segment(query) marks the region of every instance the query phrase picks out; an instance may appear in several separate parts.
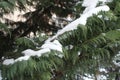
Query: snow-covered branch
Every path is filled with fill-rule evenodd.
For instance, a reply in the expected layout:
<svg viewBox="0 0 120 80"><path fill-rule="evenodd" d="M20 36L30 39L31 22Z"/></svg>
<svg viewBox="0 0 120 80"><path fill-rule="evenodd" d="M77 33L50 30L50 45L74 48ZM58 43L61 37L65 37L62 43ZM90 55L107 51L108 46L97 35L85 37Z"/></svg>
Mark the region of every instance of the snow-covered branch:
<svg viewBox="0 0 120 80"><path fill-rule="evenodd" d="M87 18L91 17L93 14L96 14L101 11L109 11L109 7L107 5L103 5L103 6L96 7L90 10L87 10L89 11L81 15L81 17L72 22L63 28L61 31L57 32L57 34L53 36L53 37L48 39L48 40L45 41L48 42L49 42L55 39L60 35L68 31L70 31L76 29L77 29L78 24L80 24L85 25L87 21Z"/></svg>
<svg viewBox="0 0 120 80"><path fill-rule="evenodd" d="M12 64L18 61L27 60L31 57L29 56L39 56L39 57L43 54L47 52L50 52L52 50L56 50L62 52L62 46L58 40L56 40L58 36L68 31L70 31L76 29L77 29L78 24L86 25L87 19L88 18L92 16L94 14L98 14L98 12L103 11L109 11L109 7L106 5L105 4L101 6L96 7L96 5L97 5L99 1L104 1L102 0L91 0L93 1L89 0L84 0L82 6L86 7L84 11L83 12L83 13L80 17L64 27L63 29L57 32L57 34L50 38L46 40L44 44L42 45L40 50L36 51L29 49L26 50L22 52L24 55L23 57L20 57L14 60L15 59L7 59L4 61L3 62L4 65L7 65ZM106 1L108 0L104 0Z"/></svg>

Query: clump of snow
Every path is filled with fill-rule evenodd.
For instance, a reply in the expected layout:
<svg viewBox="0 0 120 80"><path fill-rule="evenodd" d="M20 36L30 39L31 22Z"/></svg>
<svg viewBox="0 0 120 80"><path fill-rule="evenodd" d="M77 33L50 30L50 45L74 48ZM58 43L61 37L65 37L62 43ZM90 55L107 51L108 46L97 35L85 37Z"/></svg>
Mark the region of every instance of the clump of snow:
<svg viewBox="0 0 120 80"><path fill-rule="evenodd" d="M82 12L85 13L96 7L96 6L98 2L98 0L91 0L93 1L89 0L84 0L82 6L86 7L84 11Z"/></svg>
<svg viewBox="0 0 120 80"><path fill-rule="evenodd" d="M5 58L3 55L1 59L4 60Z"/></svg>
<svg viewBox="0 0 120 80"><path fill-rule="evenodd" d="M70 22L74 20L73 19L70 14L69 14L66 19L68 19L66 20Z"/></svg>
<svg viewBox="0 0 120 80"><path fill-rule="evenodd" d="M61 54L56 55L61 58L63 58L63 56L65 55Z"/></svg>
<svg viewBox="0 0 120 80"><path fill-rule="evenodd" d="M95 80L95 76L96 76L97 80L107 80L107 77L103 75L98 75L93 76L89 75L85 75L87 76L82 78L85 80Z"/></svg>
<svg viewBox="0 0 120 80"><path fill-rule="evenodd" d="M101 5L104 5L106 1L107 2L111 2L111 0L91 0L93 1L89 0L84 0L82 6L86 7L83 13L85 13L89 11L90 11L90 10L95 8L99 2L100 2L104 3Z"/></svg>
<svg viewBox="0 0 120 80"><path fill-rule="evenodd" d="M57 16L54 12L52 15L52 19L55 21L57 18Z"/></svg>
<svg viewBox="0 0 120 80"><path fill-rule="evenodd" d="M86 74L84 75L87 75L83 77L83 80L94 80L94 77L92 75Z"/></svg>
<svg viewBox="0 0 120 80"><path fill-rule="evenodd" d="M31 49L28 49L21 52L26 56L31 56L35 54L35 51Z"/></svg>
<svg viewBox="0 0 120 80"><path fill-rule="evenodd" d="M41 54L48 52L50 52L50 50L56 50L62 52L62 46L58 40L54 40L53 42L44 42L46 43L41 46L42 49L41 49L37 51L33 51L35 50L28 49L22 52L25 56L41 56Z"/></svg>
<svg viewBox="0 0 120 80"><path fill-rule="evenodd" d="M85 80L93 80L95 79L91 79L87 77L82 78Z"/></svg>
<svg viewBox="0 0 120 80"><path fill-rule="evenodd" d="M78 51L78 55L81 55L81 53L82 52Z"/></svg>
<svg viewBox="0 0 120 80"><path fill-rule="evenodd" d="M22 61L23 60L27 60L31 57L29 56L22 56L24 57L20 57L15 60L15 62Z"/></svg>
<svg viewBox="0 0 120 80"><path fill-rule="evenodd" d="M25 56L41 56L43 53L50 52L50 49L46 48L45 49L41 49L37 51L36 51L29 49L26 50L22 52Z"/></svg>
<svg viewBox="0 0 120 80"><path fill-rule="evenodd" d="M73 49L74 46L73 45L69 45L64 47L68 50L69 49Z"/></svg>
<svg viewBox="0 0 120 80"><path fill-rule="evenodd" d="M36 55L39 57L43 54L51 51L49 50L51 49L46 48L36 51Z"/></svg>
<svg viewBox="0 0 120 80"><path fill-rule="evenodd" d="M90 7L91 6L96 7L96 6L98 2L98 0L91 0L93 1L89 0L84 0L82 4L82 6L86 7Z"/></svg>
<svg viewBox="0 0 120 80"><path fill-rule="evenodd" d="M106 36L106 34L104 33L101 34L104 36Z"/></svg>
<svg viewBox="0 0 120 80"><path fill-rule="evenodd" d="M30 56L36 56L40 57L41 55L45 53L50 52L50 49L46 48L36 51L29 49L26 50L22 52L25 56L23 56L29 59ZM19 59L18 58L18 60L19 60ZM20 58L20 60L21 60L21 59ZM26 60L27 60L27 59L26 58Z"/></svg>
<svg viewBox="0 0 120 80"><path fill-rule="evenodd" d="M9 65L14 63L16 61L13 59L7 59L3 61L4 66L5 65Z"/></svg>
<svg viewBox="0 0 120 80"><path fill-rule="evenodd" d="M99 70L100 72L104 72L107 73L107 70L104 68L100 68Z"/></svg>
<svg viewBox="0 0 120 80"><path fill-rule="evenodd" d="M120 29L116 29L119 31L120 31Z"/></svg>
<svg viewBox="0 0 120 80"><path fill-rule="evenodd" d="M47 42L40 47L43 48L47 48L52 50L56 50L62 52L62 46L59 42L58 40L54 40L53 42Z"/></svg>
<svg viewBox="0 0 120 80"><path fill-rule="evenodd" d="M61 53L56 53L54 54L60 58L63 58L65 56Z"/></svg>
<svg viewBox="0 0 120 80"><path fill-rule="evenodd" d="M102 15L98 15L99 18L102 18Z"/></svg>
<svg viewBox="0 0 120 80"><path fill-rule="evenodd" d="M33 51L35 50L28 49L24 51L21 52L26 56L39 56L39 57L43 54L49 52L51 51L49 50L56 50L62 52L62 46L58 40L56 40L52 42L47 42L40 47L43 48L37 51Z"/></svg>

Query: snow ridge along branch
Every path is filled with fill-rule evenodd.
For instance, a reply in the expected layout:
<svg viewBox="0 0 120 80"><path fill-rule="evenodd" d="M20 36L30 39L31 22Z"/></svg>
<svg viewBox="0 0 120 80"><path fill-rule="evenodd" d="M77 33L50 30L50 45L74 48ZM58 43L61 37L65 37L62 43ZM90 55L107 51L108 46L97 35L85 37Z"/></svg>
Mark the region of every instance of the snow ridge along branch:
<svg viewBox="0 0 120 80"><path fill-rule="evenodd" d="M57 32L57 34L50 38L46 40L44 44L42 45L40 50L36 51L29 49L23 51L21 52L25 55L16 59L7 59L3 61L3 64L6 65L13 64L18 61L27 60L31 57L29 56L37 56L39 57L43 54L47 52L50 52L52 50L56 50L62 52L62 46L58 40L56 40L58 36L68 31L70 31L76 29L77 29L78 24L86 25L87 19L88 18L92 16L94 14L98 14L98 12L103 11L109 11L109 7L106 5L105 4L101 6L96 7L96 6L100 0L92 0L94 1L88 0L84 0L82 6L86 7L81 16L82 17L80 17L69 24L62 29L61 31Z"/></svg>

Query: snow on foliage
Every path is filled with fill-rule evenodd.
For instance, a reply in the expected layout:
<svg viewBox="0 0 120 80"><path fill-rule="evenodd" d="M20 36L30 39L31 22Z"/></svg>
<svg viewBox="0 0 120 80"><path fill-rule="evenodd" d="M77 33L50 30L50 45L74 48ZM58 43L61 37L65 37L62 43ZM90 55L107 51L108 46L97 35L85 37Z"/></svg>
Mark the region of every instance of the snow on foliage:
<svg viewBox="0 0 120 80"><path fill-rule="evenodd" d="M7 59L3 61L4 66L5 65L9 65L14 63L15 62L14 59Z"/></svg>
<svg viewBox="0 0 120 80"><path fill-rule="evenodd" d="M23 60L27 60L31 57L29 56L22 56L24 57L20 57L15 60L15 62L22 61Z"/></svg>
<svg viewBox="0 0 120 80"><path fill-rule="evenodd" d="M96 6L99 2L99 0L91 0L93 1L89 0L84 0L82 6L86 7L81 16L82 17L80 17L64 27L62 30L58 31L56 35L46 40L46 42L40 47L43 49L36 51L29 49L26 50L22 52L24 55L23 57L19 57L19 58L15 60L11 59L13 60L9 59L11 60L6 60L2 63L5 65L12 64L15 62L24 60L28 60L30 56L39 56L39 57L43 54L47 52L50 52L50 50L56 50L62 52L62 46L56 38L60 35L68 31L70 31L76 29L77 29L78 24L80 24L85 25L87 20L87 18L91 17L93 14L96 14L101 11L109 11L109 7L106 5L104 5L96 7Z"/></svg>
<svg viewBox="0 0 120 80"><path fill-rule="evenodd" d="M47 49L43 49L36 51L29 49L26 50L22 52L25 56L41 56L43 53L50 52L50 49L46 48Z"/></svg>
<svg viewBox="0 0 120 80"><path fill-rule="evenodd" d="M95 8L98 2L98 0L91 0L93 1L89 0L84 0L82 6L86 7L84 11L82 12L85 13L94 8Z"/></svg>
<svg viewBox="0 0 120 80"><path fill-rule="evenodd" d="M58 40L54 40L53 42L47 42L40 47L43 48L47 48L52 50L56 50L62 52L62 46L59 42Z"/></svg>
<svg viewBox="0 0 120 80"><path fill-rule="evenodd" d="M36 56L40 57L41 55L45 53L50 52L50 50L56 50L62 52L62 45L58 42L60 41L56 40L52 42L47 43L49 42L47 42L40 48L43 48L37 51L33 51L35 50L28 49L24 51L22 51L22 53L24 56L18 58L14 60L15 59L7 59L3 61L4 66L5 65L8 65L13 64L18 61L27 60L31 57L29 56Z"/></svg>
<svg viewBox="0 0 120 80"><path fill-rule="evenodd" d="M81 17L80 17L66 26L61 30L62 31L57 32L57 34L51 38L50 38L47 40L45 40L49 42L55 39L60 35L68 31L70 31L76 29L77 29L78 24L80 24L85 25L87 21L87 18L91 17L93 14L96 14L101 11L109 11L109 7L106 5L102 5L104 6L95 7L91 9L90 7L90 10L89 10L85 13L82 14ZM85 10L88 8L89 8L88 6Z"/></svg>
<svg viewBox="0 0 120 80"><path fill-rule="evenodd" d="M43 49L36 51L29 49L26 50L22 52L24 55L25 56L22 56L16 59L7 59L3 61L3 65L7 65L14 64L16 62L24 60L28 60L31 56L36 56L40 57L43 53L50 52L50 49L46 48L44 49Z"/></svg>

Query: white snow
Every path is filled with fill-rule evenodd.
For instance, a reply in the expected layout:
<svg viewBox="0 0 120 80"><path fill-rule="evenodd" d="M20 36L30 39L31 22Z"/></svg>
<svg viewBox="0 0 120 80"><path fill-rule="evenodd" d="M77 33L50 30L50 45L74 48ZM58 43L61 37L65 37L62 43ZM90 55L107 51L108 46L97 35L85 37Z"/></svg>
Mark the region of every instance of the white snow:
<svg viewBox="0 0 120 80"><path fill-rule="evenodd" d="M70 14L69 14L66 19L68 20L66 21L73 21L73 19Z"/></svg>
<svg viewBox="0 0 120 80"><path fill-rule="evenodd" d="M96 76L97 80L107 80L107 77L103 75L98 75Z"/></svg>
<svg viewBox="0 0 120 80"><path fill-rule="evenodd" d="M57 34L51 38L50 38L47 40L46 41L50 42L50 41L55 39L60 35L68 31L70 31L76 29L77 29L78 24L80 24L85 25L87 20L87 18L91 17L93 14L96 14L101 11L109 11L109 7L107 5L103 5L103 6L96 7L81 15L81 17L72 22L63 28L61 31L57 32Z"/></svg>
<svg viewBox="0 0 120 80"><path fill-rule="evenodd" d="M22 56L16 59L7 59L3 61L3 65L7 65L14 64L16 62L20 61L27 60L32 56L38 56L39 57L43 54L47 52L50 52L50 49L46 48L44 49L43 49L36 51L29 49L26 50L22 52L24 55L25 56Z"/></svg>
<svg viewBox="0 0 120 80"><path fill-rule="evenodd" d="M41 35L42 37L46 35L45 33L41 33Z"/></svg>
<svg viewBox="0 0 120 80"><path fill-rule="evenodd" d="M48 52L50 52L50 50L56 50L62 52L62 46L58 40L54 40L53 42L46 42L40 47L43 48L37 51L33 51L35 50L28 49L22 52L25 56L41 56L41 54Z"/></svg>
<svg viewBox="0 0 120 80"><path fill-rule="evenodd" d="M14 63L15 62L14 59L7 59L3 61L4 66L5 65L9 65Z"/></svg>
<svg viewBox="0 0 120 80"><path fill-rule="evenodd" d="M43 49L36 51L29 49L26 50L22 52L25 56L41 56L43 53L50 52L50 49L46 48L47 49Z"/></svg>
<svg viewBox="0 0 120 80"><path fill-rule="evenodd" d="M40 57L41 55L45 53L50 52L50 49L46 48L44 49L43 49L36 51L36 56Z"/></svg>
<svg viewBox="0 0 120 80"><path fill-rule="evenodd" d="M102 15L98 15L97 17L102 18L103 16Z"/></svg>
<svg viewBox="0 0 120 80"><path fill-rule="evenodd" d="M109 11L109 7L106 5L104 5L96 7L96 6L98 2L98 1L102 1L103 3L109 1L107 0L84 0L82 6L86 7L81 16L82 17L80 17L69 24L63 28L63 29L58 32L57 33L57 34L50 38L46 40L46 42L42 45L40 50L36 51L31 49L29 49L22 51L22 55L23 54L25 55L16 59L7 59L3 61L4 66L5 65L8 65L13 64L18 61L27 60L32 56L36 56L40 57L42 54L52 51L50 50L54 50L62 52L62 46L58 40L56 40L57 37L62 34L68 31L70 31L76 29L77 29L78 24L86 25L87 18L91 17L93 14L98 14L98 12L103 11ZM113 61L115 65L116 65L120 66L120 63L116 63L116 59L113 60ZM52 15L52 19L55 20L56 20L56 15L54 15L56 14ZM94 80L86 77L84 77L84 80ZM63 56L62 54L58 54L56 55L62 58ZM1 71L0 69L0 80L2 80ZM80 52L78 52L78 55L80 55ZM120 57L120 54L119 55Z"/></svg>
<svg viewBox="0 0 120 80"><path fill-rule="evenodd" d="M90 74L84 74L87 75L82 78L85 80L94 80L94 76L88 75Z"/></svg>
<svg viewBox="0 0 120 80"><path fill-rule="evenodd" d="M54 40L53 42L44 42L46 43L42 45L41 48L47 48L52 50L56 50L62 52L62 46L59 42L58 40Z"/></svg>
<svg viewBox="0 0 120 80"><path fill-rule="evenodd" d="M52 19L55 23L56 26L59 26L58 18L56 14L54 13L52 13Z"/></svg>
<svg viewBox="0 0 120 80"><path fill-rule="evenodd" d="M25 55L23 56L22 56L16 59L7 59L3 61L3 65L7 65L14 64L16 62L20 61L27 60L32 56L36 56L40 57L41 55L45 53L50 52L50 49L46 48L44 49L43 49L36 51L29 49L26 50L21 53Z"/></svg>
<svg viewBox="0 0 120 80"><path fill-rule="evenodd" d="M112 2L114 0L98 0L104 3L107 2Z"/></svg>
<svg viewBox="0 0 120 80"><path fill-rule="evenodd" d="M57 16L54 12L52 15L52 19L55 21L57 18Z"/></svg>
<svg viewBox="0 0 120 80"><path fill-rule="evenodd" d="M21 52L26 56L31 56L35 55L35 51L31 49L28 49Z"/></svg>
<svg viewBox="0 0 120 80"><path fill-rule="evenodd" d="M64 55L62 54L57 54L58 57L63 58Z"/></svg>
<svg viewBox="0 0 120 80"><path fill-rule="evenodd" d="M86 25L87 19L88 18L92 16L93 14L97 14L101 11L108 11L111 9L106 5L104 5L96 7L97 3L100 1L101 1L103 0L91 0L93 1L89 0L84 0L82 6L86 7L85 10L84 10L82 15L80 16L82 17L80 17L69 24L65 26L62 30L58 31L57 34L50 38L45 41L48 41L49 42L55 39L60 35L68 31L70 31L76 29L77 29L78 24ZM105 0L104 2L107 2L109 0Z"/></svg>
<svg viewBox="0 0 120 80"><path fill-rule="evenodd" d="M97 76L97 80L107 80L106 76L102 75L97 75L96 78ZM95 77L93 76L89 76L87 77L83 77L84 80L95 80Z"/></svg>
<svg viewBox="0 0 120 80"><path fill-rule="evenodd" d="M89 78L85 77L82 79L87 80L93 80L95 79L91 79Z"/></svg>
<svg viewBox="0 0 120 80"><path fill-rule="evenodd" d="M1 69L0 71L0 80L2 80Z"/></svg>
<svg viewBox="0 0 120 80"><path fill-rule="evenodd" d="M100 72L104 72L107 73L107 70L104 68L100 68L99 70Z"/></svg>
<svg viewBox="0 0 120 80"><path fill-rule="evenodd" d="M106 36L106 34L104 33L100 33L104 36Z"/></svg>
<svg viewBox="0 0 120 80"><path fill-rule="evenodd" d="M82 6L86 7L86 8L83 13L85 13L89 11L90 11L90 10L95 8L99 2L100 2L104 3L101 5L104 5L106 1L107 2L111 2L111 0L91 0L93 1L89 0L84 0Z"/></svg>
<svg viewBox="0 0 120 80"><path fill-rule="evenodd" d="M15 62L22 61L23 60L27 60L31 57L29 56L22 56L24 57L20 57L15 60Z"/></svg>
<svg viewBox="0 0 120 80"><path fill-rule="evenodd" d="M95 8L98 2L98 0L91 0L93 1L89 0L84 0L82 6L86 7L83 13L85 13L94 8Z"/></svg>
<svg viewBox="0 0 120 80"><path fill-rule="evenodd" d="M91 6L96 7L96 6L98 2L98 0L91 0L93 1L89 0L84 0L82 4L82 6L86 7L90 7Z"/></svg>
<svg viewBox="0 0 120 80"><path fill-rule="evenodd" d="M15 62L24 60L28 60L30 57L31 56L39 56L39 57L43 54L47 52L50 52L50 50L56 50L62 52L62 46L56 38L60 35L68 31L70 31L76 29L77 29L78 24L80 24L85 25L87 20L87 18L91 17L93 14L96 14L101 11L109 11L109 7L106 5L104 5L96 7L97 4L99 0L91 0L93 1L89 0L84 0L82 6L85 6L86 8L81 16L82 17L80 17L66 26L61 30L57 32L57 34L50 38L46 40L46 42L40 47L43 48L37 51L33 51L35 50L28 49L22 52L24 55L25 56L20 57L17 59L16 60L12 59L5 59L7 60L3 61L3 64L7 65L12 64ZM53 15L52 18L55 19L56 17L56 15Z"/></svg>
<svg viewBox="0 0 120 80"><path fill-rule="evenodd" d="M78 51L78 56L82 54L80 53L82 52Z"/></svg>
<svg viewBox="0 0 120 80"><path fill-rule="evenodd" d="M69 49L71 49L75 46L71 45L69 45L64 47L68 50Z"/></svg>
<svg viewBox="0 0 120 80"><path fill-rule="evenodd" d="M50 49L46 48L42 49L41 49L37 51L36 51L29 49L26 50L22 52L25 56L36 56L40 57L41 55L45 53L50 52Z"/></svg>
<svg viewBox="0 0 120 80"><path fill-rule="evenodd" d="M119 31L120 31L120 29L116 29Z"/></svg>

